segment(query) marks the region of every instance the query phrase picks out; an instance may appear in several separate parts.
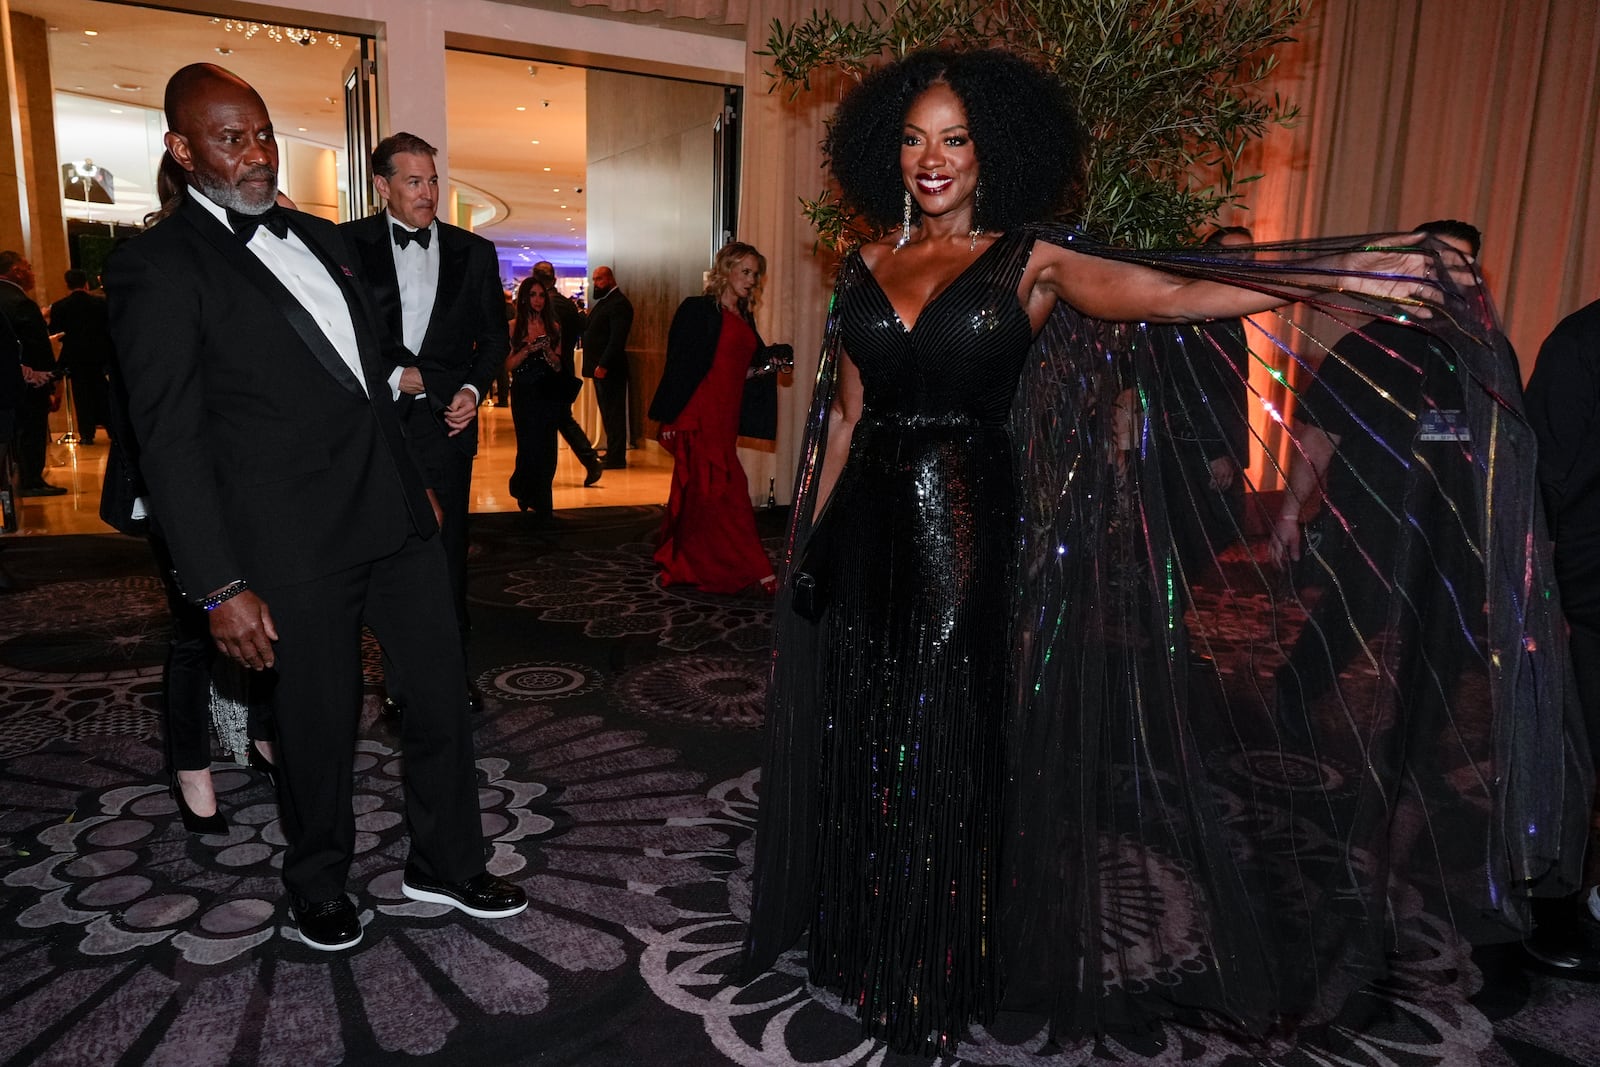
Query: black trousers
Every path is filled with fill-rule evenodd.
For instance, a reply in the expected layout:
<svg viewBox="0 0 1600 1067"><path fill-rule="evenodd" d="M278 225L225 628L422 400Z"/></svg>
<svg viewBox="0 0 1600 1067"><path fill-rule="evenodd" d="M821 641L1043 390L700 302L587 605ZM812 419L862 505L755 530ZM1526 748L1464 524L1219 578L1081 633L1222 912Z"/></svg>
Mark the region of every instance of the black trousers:
<svg viewBox="0 0 1600 1067"><path fill-rule="evenodd" d="M597 451L582 427L572 415L570 403L564 406L558 418L557 430L581 463L587 464L598 457Z"/></svg>
<svg viewBox="0 0 1600 1067"><path fill-rule="evenodd" d="M372 629L408 698L400 724L406 815L411 841L409 864L424 875L448 881L468 879L485 869L470 723L462 687L464 668L460 644L450 623L450 589L441 541L413 536L392 556L302 583L256 590L268 606L279 634L275 667L269 674L277 739L280 815L288 843L282 874L289 889L312 901L330 900L344 891L355 845L352 769L362 697L361 626Z"/></svg>
<svg viewBox="0 0 1600 1067"><path fill-rule="evenodd" d="M81 441L88 442L94 438L100 426L110 430L109 415L109 387L104 366L73 369L70 383L75 421L75 431Z"/></svg>
<svg viewBox="0 0 1600 1067"><path fill-rule="evenodd" d="M629 437L629 430L627 404L629 388L627 378L608 374L605 378L594 378L598 406L605 435L606 460L611 463L625 463Z"/></svg>
<svg viewBox="0 0 1600 1067"><path fill-rule="evenodd" d="M410 451L426 487L434 492L443 514L440 535L447 563L455 616L464 642L470 623L467 610L466 595L470 502L473 457L462 448L457 439L447 436L439 416L430 410L427 399L418 399L402 409L402 420Z"/></svg>
<svg viewBox="0 0 1600 1067"><path fill-rule="evenodd" d="M48 389L25 386L16 411L15 443L22 487L32 487L41 484L44 480L49 435L50 393Z"/></svg>
<svg viewBox="0 0 1600 1067"><path fill-rule="evenodd" d="M1214 570L1216 556L1242 538L1244 510L1244 479L1241 471L1227 490L1210 488L1211 470L1204 443L1193 441L1175 440L1159 433L1155 439L1161 466L1164 497L1175 548L1187 581L1202 584Z"/></svg>
<svg viewBox="0 0 1600 1067"><path fill-rule="evenodd" d="M510 479L509 489L519 504L540 515L548 515L553 509L553 481L558 465L558 427L563 416L570 419L570 405L564 404L560 393L546 381L513 378L511 405L517 447L514 471Z"/></svg>

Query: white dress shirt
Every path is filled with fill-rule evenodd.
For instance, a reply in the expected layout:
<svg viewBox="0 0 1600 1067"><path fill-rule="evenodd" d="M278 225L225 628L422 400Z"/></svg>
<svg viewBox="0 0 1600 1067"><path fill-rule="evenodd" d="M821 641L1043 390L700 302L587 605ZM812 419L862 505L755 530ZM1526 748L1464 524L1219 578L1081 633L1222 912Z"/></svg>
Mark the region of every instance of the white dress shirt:
<svg viewBox="0 0 1600 1067"><path fill-rule="evenodd" d="M441 256L438 227L436 221L429 224L430 237L427 249L414 240L402 249L394 239L392 229L396 225L412 233L416 230L399 221L386 211L385 218L388 227L402 309L402 343L414 354L418 353L425 337L436 299Z"/></svg>
<svg viewBox="0 0 1600 1067"><path fill-rule="evenodd" d="M359 354L359 346L350 310L343 293L323 262L291 228L285 238L278 238L264 226L257 229L245 247L256 256L312 317L365 391L367 387ZM231 231L224 209L191 186L187 192L203 207Z"/></svg>
<svg viewBox="0 0 1600 1067"><path fill-rule="evenodd" d="M429 224L430 237L428 247L424 250L414 239L403 250L394 239L392 227L397 225L411 233L417 231L385 211L384 219L389 228L390 248L394 261L402 310L402 344L414 354L418 354L425 338L437 298L441 253L440 230L436 219ZM390 384L398 396L399 369L390 377ZM468 383L462 387L477 397L477 389ZM418 398L427 396L425 392L416 394ZM445 403L454 398L446 397Z"/></svg>

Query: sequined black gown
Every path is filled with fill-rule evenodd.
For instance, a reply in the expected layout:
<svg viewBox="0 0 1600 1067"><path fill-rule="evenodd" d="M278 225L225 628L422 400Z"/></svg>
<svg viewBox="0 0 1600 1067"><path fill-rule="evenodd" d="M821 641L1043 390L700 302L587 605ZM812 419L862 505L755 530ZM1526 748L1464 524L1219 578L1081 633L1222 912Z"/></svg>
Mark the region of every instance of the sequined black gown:
<svg viewBox="0 0 1600 1067"><path fill-rule="evenodd" d="M1564 653L1531 484L1531 435L1517 413L1517 374L1480 289L1447 293L1438 318L1475 446L1452 451L1450 479L1432 461L1411 463L1402 508L1418 532L1384 577L1396 623L1364 648L1377 676L1344 673L1302 738L1291 737L1257 679L1306 623L1303 608L1265 593L1268 575L1245 559L1222 576L1230 588L1200 611L1174 548L1156 451L1120 440L1116 413L1130 392L1158 411L1154 356L1137 331L1093 322L1060 305L1037 338L1015 295L1037 236L1063 244L1075 235L1041 228L1000 236L906 328L858 255L843 262L797 480L788 559L821 557L832 595L820 624L801 620L781 590L742 982L756 983L785 951L804 943L810 976L858 1013L865 1031L902 1051L950 1047L1001 1008L1040 1016L1058 1040L1184 1021L1250 1038L1330 1015L1417 937L1516 938L1526 927L1526 884L1573 882L1587 822L1589 757L1566 728ZM1301 267L1373 239L1256 247L1239 256L1085 250L1308 300ZM817 479L840 352L860 371L864 407L832 499L817 513ZM1336 277L1296 310L1338 320L1406 314L1407 307L1356 303ZM1226 679L1192 661L1193 642L1245 641L1251 670ZM1442 693L1420 717L1395 666L1425 655ZM1450 632L1449 649L1412 639Z"/></svg>
<svg viewBox="0 0 1600 1067"><path fill-rule="evenodd" d="M837 488L813 534L832 546L836 592L820 633L830 719L820 724L822 830L810 955L812 980L858 1002L868 1028L907 1048L990 1014L996 997L992 923L1003 767L1009 570L1016 512L1008 415L1032 332L1015 295L1031 242L1019 235L999 239L924 309L908 331L870 275L841 309L842 343L862 376L863 408Z"/></svg>

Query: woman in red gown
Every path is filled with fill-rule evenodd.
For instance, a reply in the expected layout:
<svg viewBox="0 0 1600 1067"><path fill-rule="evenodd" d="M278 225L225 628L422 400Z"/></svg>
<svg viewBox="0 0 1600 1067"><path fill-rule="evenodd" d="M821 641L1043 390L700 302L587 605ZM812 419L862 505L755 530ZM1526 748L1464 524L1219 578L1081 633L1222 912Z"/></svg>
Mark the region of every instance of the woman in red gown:
<svg viewBox="0 0 1600 1067"><path fill-rule="evenodd" d="M766 266L764 257L750 244L731 242L718 251L703 294L681 303L670 327L664 373L648 414L660 423L659 441L675 460L669 500L654 556L666 585L687 584L706 592L735 593L757 586L769 594L777 587L773 569L758 536L746 476L736 452L747 380L777 369L756 330L752 314Z"/></svg>

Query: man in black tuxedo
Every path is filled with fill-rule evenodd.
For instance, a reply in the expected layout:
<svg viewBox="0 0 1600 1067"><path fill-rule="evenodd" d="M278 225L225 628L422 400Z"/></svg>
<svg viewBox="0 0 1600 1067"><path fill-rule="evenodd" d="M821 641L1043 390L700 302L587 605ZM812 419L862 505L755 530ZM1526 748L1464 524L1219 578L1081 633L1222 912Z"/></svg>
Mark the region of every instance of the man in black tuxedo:
<svg viewBox="0 0 1600 1067"><path fill-rule="evenodd" d="M50 496L67 494L67 488L48 483L44 477L48 451L51 392L57 377L57 364L42 311L30 295L36 281L31 266L23 255L14 251L2 251L0 255L0 309L20 343L19 351L24 387L15 407L15 425L11 439L15 446L21 483L18 491L21 496Z"/></svg>
<svg viewBox="0 0 1600 1067"><path fill-rule="evenodd" d="M110 434L108 370L112 349L106 304L103 297L90 292L86 273L75 269L64 272L69 294L51 305L49 319L51 333L61 335L60 365L70 378L79 444L94 444L97 427L105 427Z"/></svg>
<svg viewBox="0 0 1600 1067"><path fill-rule="evenodd" d="M632 305L618 287L610 266L598 266L591 277L593 300L583 338L583 374L595 381L597 399L606 439L606 449L602 466L607 469L626 468L626 454L629 438L629 425L627 405L629 362L626 348L634 314Z"/></svg>
<svg viewBox="0 0 1600 1067"><path fill-rule="evenodd" d="M411 849L401 889L408 898L451 905L481 918L516 914L527 906L523 890L485 872L470 724L460 689L464 666L451 617L449 578L427 494L406 452L377 328L343 240L332 223L276 206L278 150L265 104L250 86L220 67L196 63L177 72L166 86L167 152L184 173L188 188L174 213L116 249L105 275L114 338L153 512L161 515L178 582L187 598L204 608L218 649L248 669L268 675L276 726L280 816L287 843L282 872L303 942L324 951L352 947L362 937L358 913L344 892L355 846L351 769L361 701L361 627L367 625L404 673L412 704L401 735Z"/></svg>
<svg viewBox="0 0 1600 1067"><path fill-rule="evenodd" d="M477 407L505 361L510 346L497 258L492 242L436 219L439 189L432 144L404 131L383 139L371 154L375 186L387 205L382 213L340 226L359 257L382 324L401 365L391 383L399 388L398 412L411 454L439 508L457 621L464 648L467 631L466 574L472 467L478 441ZM406 702L407 696L391 683L385 707L393 712ZM481 694L463 677L467 702L475 711L481 708Z"/></svg>

